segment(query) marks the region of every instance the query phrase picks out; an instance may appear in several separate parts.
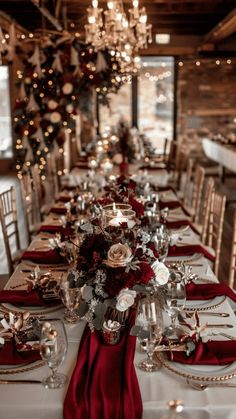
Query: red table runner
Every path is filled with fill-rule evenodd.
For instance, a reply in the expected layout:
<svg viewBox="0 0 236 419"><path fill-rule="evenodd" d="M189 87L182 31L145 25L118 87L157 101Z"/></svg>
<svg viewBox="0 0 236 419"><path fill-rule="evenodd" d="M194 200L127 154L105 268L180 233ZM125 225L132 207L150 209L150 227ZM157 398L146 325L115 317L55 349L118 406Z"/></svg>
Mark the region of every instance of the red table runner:
<svg viewBox="0 0 236 419"><path fill-rule="evenodd" d="M130 330L135 320L135 311L131 311L126 327L120 342L114 346L103 344L97 332L91 333L87 327L83 335L76 365L68 389L64 404L64 419L83 419L87 418L92 419L142 419L142 402L138 383L133 362L136 339L130 335Z"/></svg>

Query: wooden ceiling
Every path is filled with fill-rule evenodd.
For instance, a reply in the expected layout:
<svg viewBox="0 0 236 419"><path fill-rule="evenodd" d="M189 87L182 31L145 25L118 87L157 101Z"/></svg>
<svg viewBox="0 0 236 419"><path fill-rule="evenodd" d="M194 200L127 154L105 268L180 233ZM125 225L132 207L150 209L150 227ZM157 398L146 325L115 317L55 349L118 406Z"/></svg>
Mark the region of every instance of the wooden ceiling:
<svg viewBox="0 0 236 419"><path fill-rule="evenodd" d="M224 25L230 19L230 29L221 39L225 38L236 32L236 0L140 0L140 7L145 6L147 10L148 18L148 22L153 25L153 34L160 33L169 33L173 38L178 36L186 40L187 45L189 39L196 37L217 42L220 36L214 33L221 28L222 31L222 21ZM42 28L51 29L55 29L48 19L44 17L36 5L43 6L53 16L58 20L63 28L69 29L71 25L82 34L84 25L87 21L87 15L86 8L91 4L91 0L0 0L0 10L6 13L19 24L28 30L33 31ZM131 0L123 0L124 7L128 10L132 2ZM106 8L106 1L98 1L101 7Z"/></svg>

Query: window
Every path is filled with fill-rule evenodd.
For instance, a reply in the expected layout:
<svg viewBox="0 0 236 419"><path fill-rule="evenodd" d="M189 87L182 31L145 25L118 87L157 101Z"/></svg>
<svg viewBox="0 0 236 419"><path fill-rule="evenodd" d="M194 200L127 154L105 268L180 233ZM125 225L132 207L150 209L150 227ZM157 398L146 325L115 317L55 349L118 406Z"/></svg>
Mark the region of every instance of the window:
<svg viewBox="0 0 236 419"><path fill-rule="evenodd" d="M172 139L173 137L173 113L174 91L174 57L142 57L142 63L143 65L138 78L138 125L140 130L145 132L145 134L151 139L153 146L162 151L164 142L165 138Z"/></svg>
<svg viewBox="0 0 236 419"><path fill-rule="evenodd" d="M127 83L120 88L117 94L109 94L110 104L109 108L106 106L99 105L99 118L100 132L103 133L108 125L109 127L116 126L118 122L121 118L126 120L131 127L131 84Z"/></svg>
<svg viewBox="0 0 236 419"><path fill-rule="evenodd" d="M9 71L8 66L0 66L0 158L10 158L13 156L12 145L11 116L10 102L9 85Z"/></svg>

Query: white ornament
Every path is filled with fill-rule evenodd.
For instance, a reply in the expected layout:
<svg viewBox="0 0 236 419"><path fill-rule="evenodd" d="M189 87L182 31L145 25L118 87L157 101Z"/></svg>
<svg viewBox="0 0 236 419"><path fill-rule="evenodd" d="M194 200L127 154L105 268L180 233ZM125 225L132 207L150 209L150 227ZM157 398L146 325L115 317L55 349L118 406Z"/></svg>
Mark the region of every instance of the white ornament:
<svg viewBox="0 0 236 419"><path fill-rule="evenodd" d="M55 110L58 106L58 104L55 100L51 99L53 100L49 100L48 104L48 108L51 110Z"/></svg>
<svg viewBox="0 0 236 419"><path fill-rule="evenodd" d="M59 112L52 112L50 116L50 120L52 124L53 123L55 124L60 122L61 120L61 116Z"/></svg>
<svg viewBox="0 0 236 419"><path fill-rule="evenodd" d="M68 82L64 84L62 88L62 92L66 95L71 94L73 91L73 85L70 83Z"/></svg>

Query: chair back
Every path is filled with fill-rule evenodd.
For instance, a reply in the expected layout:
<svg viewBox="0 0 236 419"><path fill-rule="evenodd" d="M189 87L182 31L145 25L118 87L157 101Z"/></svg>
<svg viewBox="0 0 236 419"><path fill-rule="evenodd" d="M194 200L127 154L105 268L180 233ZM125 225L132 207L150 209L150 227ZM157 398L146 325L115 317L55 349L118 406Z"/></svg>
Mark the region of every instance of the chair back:
<svg viewBox="0 0 236 419"><path fill-rule="evenodd" d="M233 234L232 243L231 256L230 260L229 277L229 286L232 288L234 288L234 284L236 277L236 211L234 214Z"/></svg>
<svg viewBox="0 0 236 419"><path fill-rule="evenodd" d="M197 223L199 222L200 211L201 201L203 189L205 174L205 170L202 166L197 165L194 176L193 186L192 199L192 203L191 207L195 210L194 211L193 221Z"/></svg>
<svg viewBox="0 0 236 419"><path fill-rule="evenodd" d="M21 196L24 215L27 232L27 240L29 245L31 238L31 234L36 232L37 226L40 222L40 214L39 210L34 203L35 203L35 191L33 190L32 179L29 171L28 171L22 175L20 182Z"/></svg>
<svg viewBox="0 0 236 419"><path fill-rule="evenodd" d="M212 196L214 190L215 184L213 177L209 177L206 182L206 184L204 194L202 210L202 217L198 217L200 218L200 223L202 227L201 234L201 243L206 244L207 235L207 231L209 223L210 211Z"/></svg>
<svg viewBox="0 0 236 419"><path fill-rule="evenodd" d="M17 217L16 204L16 199L15 190L12 186L11 188L5 191L0 194L0 218L2 229L4 242L6 253L8 265L9 273L11 275L14 269L14 258L13 256L15 252L20 250L20 245L18 225Z"/></svg>
<svg viewBox="0 0 236 419"><path fill-rule="evenodd" d="M183 194L183 202L184 206L186 206L190 205L190 189L191 181L193 170L194 160L190 158L189 158L187 162L186 173L185 181L184 185Z"/></svg>
<svg viewBox="0 0 236 419"><path fill-rule="evenodd" d="M225 211L226 197L214 191L212 197L210 208L209 223L208 227L207 240L207 245L214 249L215 253L214 272L217 277L219 269L219 261L223 229L224 215Z"/></svg>

